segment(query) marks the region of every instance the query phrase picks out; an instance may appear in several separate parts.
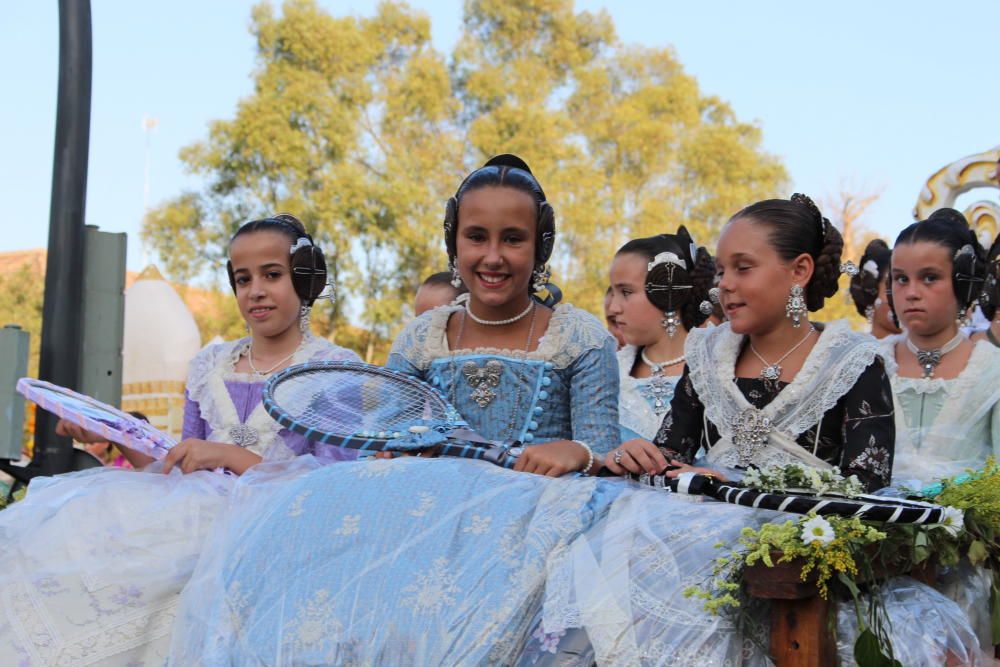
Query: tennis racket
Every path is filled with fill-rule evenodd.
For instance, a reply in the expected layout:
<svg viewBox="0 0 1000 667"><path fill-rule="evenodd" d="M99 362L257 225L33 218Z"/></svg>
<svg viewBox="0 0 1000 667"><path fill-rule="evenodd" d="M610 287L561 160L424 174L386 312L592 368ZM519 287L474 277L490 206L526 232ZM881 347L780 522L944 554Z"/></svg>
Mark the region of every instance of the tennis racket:
<svg viewBox="0 0 1000 667"><path fill-rule="evenodd" d="M32 402L64 419L85 429L98 434L110 441L140 452L158 460L164 458L176 441L143 421L98 400L52 383L30 378L22 378L17 382L16 390Z"/></svg>
<svg viewBox="0 0 1000 667"><path fill-rule="evenodd" d="M805 493L773 493L722 482L708 476L692 473L684 473L673 479L664 475L627 475L633 481L679 493L708 496L716 500L749 507L800 514L837 515L887 523L932 524L941 523L944 511L943 507L925 502L884 497L864 494L856 497L850 497L838 494L820 495Z"/></svg>
<svg viewBox="0 0 1000 667"><path fill-rule="evenodd" d="M263 404L269 415L282 426L313 441L366 451L417 452L437 448L441 455L483 460L511 469L521 451L520 442L503 443L488 440L474 432L438 390L413 377L384 368L356 362L320 361L292 366L273 376L263 388Z"/></svg>

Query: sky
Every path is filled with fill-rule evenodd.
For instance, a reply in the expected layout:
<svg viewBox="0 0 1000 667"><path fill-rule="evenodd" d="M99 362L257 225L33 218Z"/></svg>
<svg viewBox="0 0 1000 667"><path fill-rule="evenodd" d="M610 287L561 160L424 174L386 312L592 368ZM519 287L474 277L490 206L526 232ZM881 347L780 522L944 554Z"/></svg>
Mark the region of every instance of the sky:
<svg viewBox="0 0 1000 667"><path fill-rule="evenodd" d="M1000 1L976 0L952 4L914 0L795 2L782 0L697 2L576 0L578 10L608 10L621 42L674 49L685 70L697 78L703 92L729 101L739 118L762 127L764 148L782 159L791 176L791 191L806 192L818 200L846 186L858 192L882 190L863 222L890 240L908 222L921 186L934 171L956 159L1000 145ZM232 117L238 98L250 93L254 54L248 27L252 2L241 0L173 0L167 3L92 0L94 56L87 223L129 235L128 269L140 270L147 261L137 235L144 209L146 142L149 138L151 205L200 186L197 178L185 172L177 154L181 148L205 137L210 121ZM43 247L47 244L58 70L58 15L55 1L10 0L0 15L0 111L0 200L5 213L0 228L0 252ZM448 54L459 36L462 0L411 0L431 17L434 45ZM371 14L374 2L319 2L334 14ZM141 127L146 115L160 122L148 137Z"/></svg>

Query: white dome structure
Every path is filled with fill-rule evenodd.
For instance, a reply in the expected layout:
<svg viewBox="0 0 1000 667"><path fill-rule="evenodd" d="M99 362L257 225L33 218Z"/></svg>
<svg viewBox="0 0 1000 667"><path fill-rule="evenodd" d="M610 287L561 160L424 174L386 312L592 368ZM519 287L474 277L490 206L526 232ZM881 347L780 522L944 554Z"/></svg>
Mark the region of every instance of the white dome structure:
<svg viewBox="0 0 1000 667"><path fill-rule="evenodd" d="M184 387L189 362L201 349L200 333L192 314L175 290L162 276L155 266L145 268L125 294L123 354L123 385L122 406L125 411L141 411L149 418L152 425L174 437L179 437L183 419Z"/></svg>

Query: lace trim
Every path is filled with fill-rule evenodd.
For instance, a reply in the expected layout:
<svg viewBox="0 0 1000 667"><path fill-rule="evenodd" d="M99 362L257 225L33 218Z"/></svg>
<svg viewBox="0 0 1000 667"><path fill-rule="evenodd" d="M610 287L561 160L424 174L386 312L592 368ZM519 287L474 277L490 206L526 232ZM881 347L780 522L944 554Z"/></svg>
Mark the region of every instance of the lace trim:
<svg viewBox="0 0 1000 667"><path fill-rule="evenodd" d="M650 441L654 438L663 421L670 414L669 403L665 412L658 416L646 396L642 393L642 389L650 383L649 378L638 379L631 376L631 371L638 353L638 347L626 344L617 354L619 365L620 392L619 401L619 424ZM667 380L672 381L675 388L681 376L667 376Z"/></svg>
<svg viewBox="0 0 1000 667"><path fill-rule="evenodd" d="M449 318L454 313L462 310L463 306L443 306L426 313L409 324L393 344L390 354L399 354L419 370L426 370L435 359L474 354L505 356L516 359L550 361L556 369L566 368L587 351L601 348L611 336L605 327L591 314L567 304L560 304L555 307L546 332L539 340L539 347L531 352L516 350L483 347L453 351L449 349L446 329Z"/></svg>
<svg viewBox="0 0 1000 667"><path fill-rule="evenodd" d="M794 438L817 424L824 413L836 405L837 401L852 388L861 374L874 361L877 351L876 343L870 336L852 331L845 320L837 320L826 325L822 334L794 379L760 412L771 420L773 428L785 432ZM743 337L732 332L726 323L711 330L696 329L689 334L685 348L691 380L705 408L705 415L718 429L722 437L732 439L732 419L746 409L753 407L740 391L734 380L734 369Z"/></svg>
<svg viewBox="0 0 1000 667"><path fill-rule="evenodd" d="M951 379L902 377L898 375L898 365L895 358L896 344L903 341L904 334L897 334L886 337L879 344L879 353L886 361L886 370L889 375L895 392L911 391L917 394L933 394L943 390L948 397L964 397L977 386L995 386L1000 374L1000 355L992 344L983 340L976 341L965 367L957 377Z"/></svg>
<svg viewBox="0 0 1000 667"><path fill-rule="evenodd" d="M224 382L231 381L250 383L261 381L251 373L240 373L232 369L249 348L249 337L237 340L208 346L195 357L190 366L188 385L188 397L198 405L200 414L208 425L210 440L230 443L228 428L240 422L238 412ZM314 360L360 360L355 353L335 345L324 339L309 335L291 359L292 365ZM279 433L283 428L268 415L262 404L258 404L244 422L258 431L259 441L246 449L262 456L275 445L281 442Z"/></svg>

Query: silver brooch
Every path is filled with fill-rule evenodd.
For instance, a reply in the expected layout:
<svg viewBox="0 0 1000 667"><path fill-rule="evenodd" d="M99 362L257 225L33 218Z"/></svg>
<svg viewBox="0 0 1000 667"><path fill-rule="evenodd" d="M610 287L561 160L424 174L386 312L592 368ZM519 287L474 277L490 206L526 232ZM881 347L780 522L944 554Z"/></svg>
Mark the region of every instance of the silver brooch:
<svg viewBox="0 0 1000 667"><path fill-rule="evenodd" d="M257 443L260 438L256 429L244 423L233 425L228 431L229 437L233 443L243 448L249 447Z"/></svg>
<svg viewBox="0 0 1000 667"><path fill-rule="evenodd" d="M732 419L731 425L733 429L733 442L736 449L741 466L748 466L756 460L758 454L765 444L772 427L771 420L755 408L748 408Z"/></svg>
<svg viewBox="0 0 1000 667"><path fill-rule="evenodd" d="M462 367L462 373L473 390L470 396L481 408L485 408L497 395L493 389L499 385L504 366L499 360L489 360L483 367L479 367L474 361L466 361Z"/></svg>

